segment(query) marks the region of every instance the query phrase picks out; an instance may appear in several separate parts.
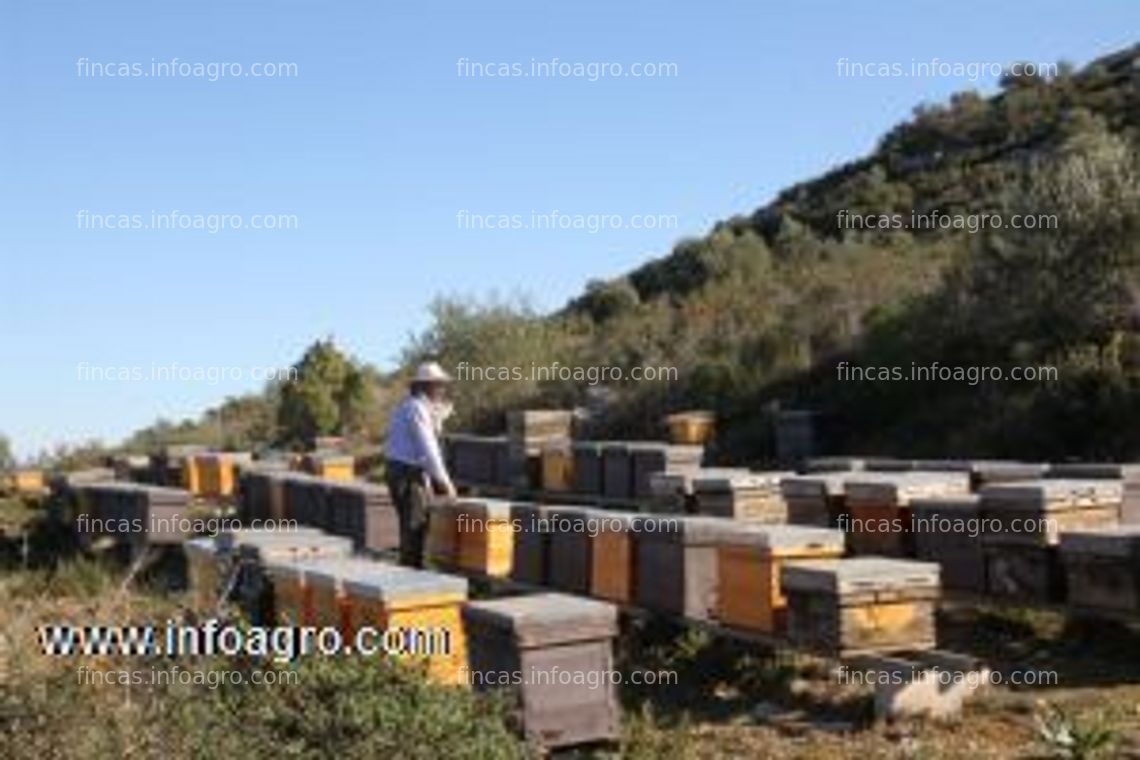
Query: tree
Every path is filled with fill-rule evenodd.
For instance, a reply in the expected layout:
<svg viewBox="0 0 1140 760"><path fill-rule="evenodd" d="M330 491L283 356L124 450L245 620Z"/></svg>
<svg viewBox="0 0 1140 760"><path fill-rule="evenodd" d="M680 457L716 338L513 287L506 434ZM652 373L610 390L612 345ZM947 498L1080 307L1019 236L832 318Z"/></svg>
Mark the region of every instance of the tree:
<svg viewBox="0 0 1140 760"><path fill-rule="evenodd" d="M6 435L0 434L0 471L4 471L12 469L15 465L15 461L10 442Z"/></svg>
<svg viewBox="0 0 1140 760"><path fill-rule="evenodd" d="M353 427L368 402L370 390L358 363L341 352L330 339L316 342L307 349L300 360L292 368L290 379L281 386L277 418L280 442L291 446L311 446L315 436L345 434Z"/></svg>

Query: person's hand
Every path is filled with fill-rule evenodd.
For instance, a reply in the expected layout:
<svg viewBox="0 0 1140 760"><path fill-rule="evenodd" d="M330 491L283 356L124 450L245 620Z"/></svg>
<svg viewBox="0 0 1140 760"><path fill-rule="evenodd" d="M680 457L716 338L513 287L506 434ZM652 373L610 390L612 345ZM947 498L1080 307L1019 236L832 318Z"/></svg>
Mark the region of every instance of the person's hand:
<svg viewBox="0 0 1140 760"><path fill-rule="evenodd" d="M458 496L458 494L455 485L450 481L448 481L443 484L443 494L446 499L451 500L455 500Z"/></svg>

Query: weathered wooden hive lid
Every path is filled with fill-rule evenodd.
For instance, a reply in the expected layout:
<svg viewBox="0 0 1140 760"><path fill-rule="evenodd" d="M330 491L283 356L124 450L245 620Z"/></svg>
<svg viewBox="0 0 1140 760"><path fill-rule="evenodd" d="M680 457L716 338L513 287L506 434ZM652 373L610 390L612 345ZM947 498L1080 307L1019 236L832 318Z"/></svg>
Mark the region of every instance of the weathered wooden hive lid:
<svg viewBox="0 0 1140 760"><path fill-rule="evenodd" d="M1044 479L1033 481L1020 481L990 484L982 487L980 492L983 508L989 509L996 508L1014 510L1026 510L1043 511L1117 504L1123 499L1123 489L1121 481L1088 479Z"/></svg>
<svg viewBox="0 0 1140 760"><path fill-rule="evenodd" d="M803 472L809 474L817 473L844 472L856 471L865 469L865 459L861 457L814 457L806 460L803 466Z"/></svg>
<svg viewBox="0 0 1140 760"><path fill-rule="evenodd" d="M863 472L852 471L850 472L832 472L790 476L781 480L781 491L787 497L821 497L844 494L847 481L852 477Z"/></svg>
<svg viewBox="0 0 1140 760"><path fill-rule="evenodd" d="M1065 531L1060 534L1060 548L1062 553L1114 557L1125 557L1140 558L1140 525L1117 525L1097 528L1085 528L1069 531Z"/></svg>
<svg viewBox="0 0 1140 760"><path fill-rule="evenodd" d="M919 591L939 588L940 566L934 563L876 557L857 557L841 559L807 560L787 564L782 570L782 585L787 590L825 593L839 595L864 592L899 591Z"/></svg>
<svg viewBox="0 0 1140 760"><path fill-rule="evenodd" d="M1049 465L1042 463L1036 463L1001 460L972 460L971 465L971 472L984 476L996 476L1015 477L1019 479L1036 479L1041 477L1047 472Z"/></svg>
<svg viewBox="0 0 1140 760"><path fill-rule="evenodd" d="M723 534L727 525L735 522L733 518L709 516L696 516L664 515L637 522L635 528L640 540L679 543L687 545L714 545L718 537Z"/></svg>
<svg viewBox="0 0 1140 760"><path fill-rule="evenodd" d="M383 574L412 572L411 568L357 556L347 556L345 557L315 559L293 563L302 567L306 581L315 586L332 587L339 590L343 588L346 581L359 578L365 578Z"/></svg>
<svg viewBox="0 0 1140 760"><path fill-rule="evenodd" d="M468 624L499 630L512 636L521 648L541 647L580 641L611 638L617 634L617 610L613 604L560 593L540 593L493 600L467 603L463 609L463 617Z"/></svg>
<svg viewBox="0 0 1140 760"><path fill-rule="evenodd" d="M193 538L184 542L183 546L186 553L195 555L201 557L216 557L218 553L218 545L216 539L207 536Z"/></svg>
<svg viewBox="0 0 1140 760"><path fill-rule="evenodd" d="M1140 464L1132 463L1059 463L1049 465L1046 475L1047 478L1074 479L1130 479L1140 476Z"/></svg>
<svg viewBox="0 0 1140 760"><path fill-rule="evenodd" d="M910 502L912 510L916 513L923 512L951 512L965 514L973 513L979 510L981 502L980 496L976 494L959 494L955 495L930 497L915 497Z"/></svg>
<svg viewBox="0 0 1140 760"><path fill-rule="evenodd" d="M272 541L274 536L305 535L311 536L324 535L320 529L309 526L296 526L287 530L279 531L260 528L242 528L219 533L216 539L220 550L228 552L235 549L242 544L263 541Z"/></svg>
<svg viewBox="0 0 1140 760"><path fill-rule="evenodd" d="M967 473L947 472L911 472L889 473L858 473L846 481L846 492L848 501L869 501L905 504L914 498L965 494L969 493L969 479Z"/></svg>
<svg viewBox="0 0 1140 760"><path fill-rule="evenodd" d="M869 471L880 472L904 472L916 469L917 461L910 459L901 459L890 457L871 457L864 460L864 469Z"/></svg>
<svg viewBox="0 0 1140 760"><path fill-rule="evenodd" d="M722 525L719 529L713 528L715 544L726 546L744 546L770 550L815 549L842 552L845 546L845 537L842 531L834 529L810 526L790 525L768 525L728 519Z"/></svg>
<svg viewBox="0 0 1140 760"><path fill-rule="evenodd" d="M692 488L695 493L718 493L742 490L754 490L775 491L779 489L781 481L794 473L783 471L756 472L743 469L727 470L723 469L713 470L694 471L692 478Z"/></svg>
<svg viewBox="0 0 1140 760"><path fill-rule="evenodd" d="M462 577L431 571L408 568L392 565L387 568L346 578L343 582L345 592L354 597L370 599L393 605L412 604L418 601L441 603L466 599L468 591L468 580Z"/></svg>
<svg viewBox="0 0 1140 760"><path fill-rule="evenodd" d="M488 498L465 498L457 500L457 504L463 512L477 518L498 520L499 519L509 520L511 516L512 502L508 500Z"/></svg>

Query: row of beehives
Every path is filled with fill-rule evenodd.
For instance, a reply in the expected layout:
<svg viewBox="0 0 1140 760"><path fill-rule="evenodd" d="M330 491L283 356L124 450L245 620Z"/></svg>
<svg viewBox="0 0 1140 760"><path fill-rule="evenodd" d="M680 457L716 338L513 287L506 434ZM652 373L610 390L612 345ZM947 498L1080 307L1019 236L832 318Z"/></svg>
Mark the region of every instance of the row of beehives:
<svg viewBox="0 0 1140 760"><path fill-rule="evenodd" d="M701 464L704 448L699 445L682 445L653 441L574 441L558 437L544 439L527 450L524 459L512 455L510 436L482 436L454 434L445 436L445 450L449 467L457 482L470 485L509 487L532 491L563 492L616 500L646 499L652 495L650 480L654 473L695 469Z"/></svg>
<svg viewBox="0 0 1140 760"><path fill-rule="evenodd" d="M935 564L888 558L844 558L844 535L838 530L810 526L766 525L727 518L626 513L585 507L548 506L491 499L461 499L454 503L434 506L429 520L428 555L434 565L600 599L697 621L711 621L829 655L923 649L935 646L934 611L939 595L939 567Z"/></svg>
<svg viewBox="0 0 1140 760"><path fill-rule="evenodd" d="M620 713L613 680L613 640L617 633L616 608L611 604L564 595L545 593L488 601L468 601L468 581L464 577L426 570L416 570L353 555L351 542L312 528L286 532L242 531L186 543L188 574L196 606L204 612L216 609L223 593L230 591L257 625L334 627L353 650L343 655L362 657L388 654L423 667L428 677L440 683L483 690L513 688L522 732L546 748L617 738Z"/></svg>
<svg viewBox="0 0 1140 760"><path fill-rule="evenodd" d="M792 522L835 524L844 530L851 553L915 558L940 563L945 588L1033 602L1068 603L1077 608L1134 614L1140 613L1140 527L1131 501L1124 498L1129 485L1119 480L1060 478L991 482L972 493L967 473L851 472L785 478L782 487Z"/></svg>
<svg viewBox="0 0 1140 760"><path fill-rule="evenodd" d="M254 524L258 520L280 524L284 522L325 530L334 535L351 538L358 550L384 551L399 548L399 532L395 510L386 487L359 481L346 481L284 470L274 470L255 467L242 473L240 485L239 515L246 524Z"/></svg>
<svg viewBox="0 0 1140 760"><path fill-rule="evenodd" d="M72 527L81 546L89 546L103 536L131 545L180 543L191 535L190 494L186 490L104 479L100 470L91 470L53 479L50 506L53 519Z"/></svg>

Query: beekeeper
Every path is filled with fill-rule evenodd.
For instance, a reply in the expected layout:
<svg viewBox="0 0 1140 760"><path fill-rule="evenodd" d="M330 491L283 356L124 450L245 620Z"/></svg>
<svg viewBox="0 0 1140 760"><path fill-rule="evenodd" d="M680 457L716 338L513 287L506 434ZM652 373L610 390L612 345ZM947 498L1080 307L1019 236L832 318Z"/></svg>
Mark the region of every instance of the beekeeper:
<svg viewBox="0 0 1140 760"><path fill-rule="evenodd" d="M386 441L387 484L398 513L400 532L400 562L405 566L422 567L428 505L434 493L454 499L456 490L444 462L440 440L443 419L452 412L446 397L452 378L437 362L426 362L419 366L410 383L410 392L393 411L389 424Z"/></svg>

